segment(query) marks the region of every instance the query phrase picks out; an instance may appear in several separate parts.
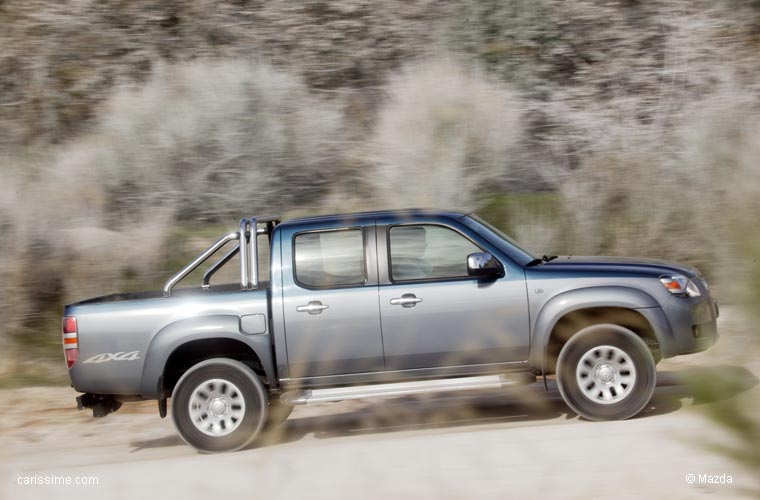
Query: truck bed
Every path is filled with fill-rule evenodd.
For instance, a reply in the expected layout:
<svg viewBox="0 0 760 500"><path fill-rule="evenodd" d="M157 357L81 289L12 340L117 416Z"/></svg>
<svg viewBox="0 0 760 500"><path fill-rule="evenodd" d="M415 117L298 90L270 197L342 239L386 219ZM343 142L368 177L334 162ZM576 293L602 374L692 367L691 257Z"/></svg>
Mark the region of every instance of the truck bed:
<svg viewBox="0 0 760 500"><path fill-rule="evenodd" d="M164 298L163 291L144 291L138 292L118 293L96 297L70 304L73 306L90 305L152 299ZM217 293L235 292L240 290L240 284L235 283L228 284L214 285L206 289L199 287L190 287L177 289L173 292L173 296L180 297L186 297L199 296ZM261 282L256 289L260 290L269 288L269 282Z"/></svg>

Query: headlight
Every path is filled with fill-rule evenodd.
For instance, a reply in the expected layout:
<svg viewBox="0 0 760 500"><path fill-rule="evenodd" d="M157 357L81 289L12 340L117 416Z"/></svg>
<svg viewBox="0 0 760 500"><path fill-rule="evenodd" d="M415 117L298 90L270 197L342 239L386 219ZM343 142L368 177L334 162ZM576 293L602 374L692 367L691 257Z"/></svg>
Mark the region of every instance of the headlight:
<svg viewBox="0 0 760 500"><path fill-rule="evenodd" d="M666 275L659 278L664 287L671 293L675 295L685 295L691 297L697 297L701 296L699 289L693 281L682 275Z"/></svg>

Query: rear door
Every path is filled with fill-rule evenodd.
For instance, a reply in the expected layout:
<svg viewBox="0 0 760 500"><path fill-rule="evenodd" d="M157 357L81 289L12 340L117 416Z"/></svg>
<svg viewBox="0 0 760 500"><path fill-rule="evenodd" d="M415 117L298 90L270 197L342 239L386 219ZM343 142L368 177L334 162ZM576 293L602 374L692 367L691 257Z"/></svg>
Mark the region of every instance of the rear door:
<svg viewBox="0 0 760 500"><path fill-rule="evenodd" d="M282 252L283 272L283 299L288 366L291 379L354 373L383 371L384 367L378 300L375 228L372 224L290 229L283 236Z"/></svg>
<svg viewBox="0 0 760 500"><path fill-rule="evenodd" d="M468 234L468 228L445 223L410 223L382 225L378 220L378 240L381 249L380 304L386 366L388 370L440 368L521 361L527 359L529 348L529 328L527 298L524 270L474 234ZM492 252L505 267L505 277L492 281L483 281L467 276L467 255L482 251Z"/></svg>

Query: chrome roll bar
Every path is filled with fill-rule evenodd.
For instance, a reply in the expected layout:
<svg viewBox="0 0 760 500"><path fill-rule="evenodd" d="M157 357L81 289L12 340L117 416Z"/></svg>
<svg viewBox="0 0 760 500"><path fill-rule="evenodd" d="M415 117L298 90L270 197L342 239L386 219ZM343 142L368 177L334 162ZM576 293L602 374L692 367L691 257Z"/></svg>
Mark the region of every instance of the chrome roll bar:
<svg viewBox="0 0 760 500"><path fill-rule="evenodd" d="M254 217L248 219L244 218L240 220L239 230L223 236L168 280L164 286L163 293L165 297L170 297L176 284L196 269L215 253L229 242L237 239L239 243L216 262L204 273L201 287L207 290L210 286L210 280L215 273L238 253L240 254L240 282L242 290L256 289L259 285L258 264L258 251L257 236L261 234L271 234L273 229L279 222L279 218L267 217L258 219ZM259 224L266 224L260 228Z"/></svg>
<svg viewBox="0 0 760 500"><path fill-rule="evenodd" d="M249 288L249 279L248 260L249 242L252 227L255 228L252 224L256 220L250 221L244 218L240 220L239 232L240 264L240 277L241 289L245 290Z"/></svg>
<svg viewBox="0 0 760 500"><path fill-rule="evenodd" d="M228 242L239 239L240 235L238 232L233 232L222 237L213 244L166 282L163 291L165 297L169 297L175 285L194 270Z"/></svg>
<svg viewBox="0 0 760 500"><path fill-rule="evenodd" d="M204 289L210 287L210 281L214 274L230 260L238 254L240 249L239 244L238 244L226 254L207 270L203 277L202 282L202 286Z"/></svg>
<svg viewBox="0 0 760 500"><path fill-rule="evenodd" d="M251 224L251 229L249 241L250 241L250 286L254 289L258 287L258 234L263 234L258 227L257 219L253 216L250 220Z"/></svg>

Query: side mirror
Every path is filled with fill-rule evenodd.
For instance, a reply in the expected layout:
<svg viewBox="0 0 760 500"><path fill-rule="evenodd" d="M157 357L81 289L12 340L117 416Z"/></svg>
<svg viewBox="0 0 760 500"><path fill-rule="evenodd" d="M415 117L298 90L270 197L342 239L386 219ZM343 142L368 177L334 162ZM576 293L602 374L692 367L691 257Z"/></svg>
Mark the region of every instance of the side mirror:
<svg viewBox="0 0 760 500"><path fill-rule="evenodd" d="M479 252L468 255L467 260L467 268L469 276L484 278L490 278L494 279L502 277L506 274L503 266L494 256L487 252Z"/></svg>

